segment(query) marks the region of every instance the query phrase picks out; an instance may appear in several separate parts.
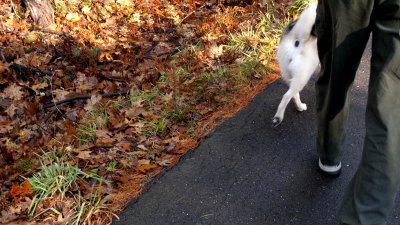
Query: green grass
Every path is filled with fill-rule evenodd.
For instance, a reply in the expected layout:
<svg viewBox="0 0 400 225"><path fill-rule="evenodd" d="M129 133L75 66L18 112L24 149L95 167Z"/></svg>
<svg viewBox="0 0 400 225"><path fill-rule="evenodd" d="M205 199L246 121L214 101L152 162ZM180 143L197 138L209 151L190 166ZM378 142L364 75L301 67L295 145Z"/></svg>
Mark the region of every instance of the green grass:
<svg viewBox="0 0 400 225"><path fill-rule="evenodd" d="M232 72L235 84L238 84L245 83L249 82L252 78L260 76L260 77L269 69L259 61L259 56L251 56L253 57L248 57L243 61L238 63L236 68L232 69Z"/></svg>
<svg viewBox="0 0 400 225"><path fill-rule="evenodd" d="M226 82L229 78L229 71L228 67L222 66L220 66L215 70L209 73L205 73L204 77L206 78L208 83L211 84L219 84L222 82Z"/></svg>
<svg viewBox="0 0 400 225"><path fill-rule="evenodd" d="M109 104L104 105L98 104L97 104L92 111L88 112L84 117L81 124L78 125L77 130L77 135L78 139L80 142L85 144L90 143L95 143L97 139L96 132L97 130L102 128L108 123L110 116L106 111L107 108Z"/></svg>
<svg viewBox="0 0 400 225"><path fill-rule="evenodd" d="M175 123L179 123L183 121L184 121L186 113L190 110L188 105L183 104L181 105L175 105L173 109L169 112L168 113L167 117L173 122Z"/></svg>
<svg viewBox="0 0 400 225"><path fill-rule="evenodd" d="M111 100L107 103L107 106L117 110L122 109L128 107L127 100L126 102L125 98L121 98L123 99Z"/></svg>
<svg viewBox="0 0 400 225"><path fill-rule="evenodd" d="M91 219L96 216L99 220L99 216L106 216L110 214L118 217L109 211L109 205L107 205L108 196L102 199L97 190L88 195L90 197L84 197L79 194L74 197L74 206L73 208L74 212L68 221L68 224L74 225L87 224L93 224ZM99 224L102 223L98 220Z"/></svg>
<svg viewBox="0 0 400 225"><path fill-rule="evenodd" d="M229 51L233 51L239 54L238 59L236 62L236 66L230 70L230 74L232 74L232 79L236 84L245 83L251 80L254 76L258 77L264 74L268 69L268 67L275 59L276 46L278 45L282 31L287 21L282 21L276 18L275 19L273 8L268 8L268 5L266 10L259 13L257 24L253 27L247 28L243 28L239 32L229 34L228 41L226 47Z"/></svg>
<svg viewBox="0 0 400 225"><path fill-rule="evenodd" d="M192 111L192 107L191 106L187 101L187 99L181 96L174 96L170 103L166 104L164 109L161 114L161 117L165 118L172 122L172 123L177 124L185 121L188 114Z"/></svg>
<svg viewBox="0 0 400 225"><path fill-rule="evenodd" d="M160 74L160 76L156 84L157 86L160 85L166 85L168 82L168 77L166 73L167 72L161 71Z"/></svg>
<svg viewBox="0 0 400 225"><path fill-rule="evenodd" d="M283 30L288 21L286 20L283 21L278 19L275 17L272 9L267 9L266 12L259 14L259 22L257 26L257 29L260 34L262 44L260 47L260 51L261 55L260 59L266 62L263 64L268 64L275 59L275 49L278 44Z"/></svg>
<svg viewBox="0 0 400 225"><path fill-rule="evenodd" d="M226 45L227 49L233 51L231 50L236 51L246 56L248 56L256 51L259 43L260 37L259 37L257 32L251 27L250 27L245 30L243 30L237 33L233 33L229 34L228 40L228 44Z"/></svg>
<svg viewBox="0 0 400 225"><path fill-rule="evenodd" d="M165 136L168 129L170 122L167 118L163 117L161 117L152 121L147 121L141 133L147 137L158 136L160 137Z"/></svg>
<svg viewBox="0 0 400 225"><path fill-rule="evenodd" d="M233 91L239 91L240 84L248 83L256 76L265 74L266 66L275 59L275 48L278 43L282 30L288 20L282 21L274 17L273 9L267 5L267 10L259 14L257 25L243 28L237 32L230 33L223 39L226 43L224 51L232 51L237 59L234 64L226 65L223 60L218 59L200 69L194 68L198 60L202 60L199 56L199 51L204 51L204 44L201 39L194 44L187 46L178 53L170 57L174 64L174 71L160 72L160 77L152 89L133 92L123 100L111 101L105 107L101 106L88 113L83 119L83 123L78 126L77 137L81 143L93 143L97 141L96 131L103 128L108 123L110 116L105 108L110 107L117 109L130 107L139 101L145 109L158 116L145 118L143 131L146 136L166 136L174 125L185 125L187 134L193 137L200 123L193 114L193 105L200 102L220 103L226 101ZM72 194L71 189L78 181L83 183L87 179L99 179L96 168L86 174L66 156L54 153L46 153L39 157L41 169L31 177L26 179L31 185L34 195L29 211L29 215L34 217L47 215L48 210L60 215L60 208L41 208L45 200L58 197L65 198L74 198L73 215L67 220L69 224L83 224L89 221L90 217L107 211L107 199L103 197L96 191L83 196L76 191ZM82 64L95 65L101 50L96 47L84 49L75 46L72 50L72 58ZM293 18L310 4L311 0L297 0L288 11L288 17ZM106 173L112 173L120 167L126 166L116 161L110 161L106 168ZM75 67L71 66L65 68L66 75L64 81L72 81L75 73ZM26 171L31 171L31 161L21 161L19 169ZM160 102L162 95L171 93L171 91L175 93L173 99L166 102ZM188 94L179 90L186 80L191 87L187 88L193 92Z"/></svg>
<svg viewBox="0 0 400 225"><path fill-rule="evenodd" d="M190 54L194 55L199 51L204 50L204 44L202 40L200 38L195 44L189 45L188 50Z"/></svg>
<svg viewBox="0 0 400 225"><path fill-rule="evenodd" d="M175 76L176 76L181 79L183 79L188 76L189 76L189 72L188 69L181 66L179 67L177 67L175 71L173 72L175 72ZM189 67L190 67L190 65L186 66Z"/></svg>
<svg viewBox="0 0 400 225"><path fill-rule="evenodd" d="M188 128L187 129L186 133L190 136L194 136L195 134L195 132L199 124L199 122L195 120L191 120L187 125Z"/></svg>
<svg viewBox="0 0 400 225"><path fill-rule="evenodd" d="M162 95L162 93L155 88L154 88L150 90L143 90L135 93L131 93L129 96L129 100L131 104L133 104L138 101L142 101L145 107L150 107L154 105L154 102L156 98Z"/></svg>
<svg viewBox="0 0 400 225"><path fill-rule="evenodd" d="M95 126L101 128L104 126L108 123L110 116L106 111L106 109L102 107L94 110L89 113L89 121L95 121L93 122L97 125Z"/></svg>
<svg viewBox="0 0 400 225"><path fill-rule="evenodd" d="M232 79L231 73L229 68L225 66L221 66L216 69L212 71L206 72L197 76L194 81L193 86L194 91L191 96L198 102L219 102L223 99L228 95L227 91L228 91L227 85L228 81Z"/></svg>
<svg viewBox="0 0 400 225"><path fill-rule="evenodd" d="M79 141L84 144L91 143L95 143L97 139L96 131L98 128L99 127L95 124L97 123L90 123L86 125L84 125L82 124L78 126L77 131L77 136Z"/></svg>
<svg viewBox="0 0 400 225"><path fill-rule="evenodd" d="M303 11L311 4L317 1L315 0L296 0L290 7L288 11L287 16L288 18L293 19L300 15L302 11Z"/></svg>
<svg viewBox="0 0 400 225"><path fill-rule="evenodd" d="M106 169L106 173L113 172L116 170L118 163L117 161L111 161L108 165Z"/></svg>
<svg viewBox="0 0 400 225"><path fill-rule="evenodd" d="M59 209L49 208L42 208L43 206L37 211L38 207L44 201L48 199L52 199L59 197L63 200L71 189L73 184L80 180L84 181L84 177L89 177L100 180L99 177L85 173L76 165L71 165L67 160L66 155L60 155L54 152L49 152L39 156L39 162L41 166L41 170L33 175L29 178L25 178L30 184L30 186L34 194L32 201L28 209L29 216L37 217L49 210L55 212Z"/></svg>
<svg viewBox="0 0 400 225"><path fill-rule="evenodd" d="M22 171L25 172L31 172L34 167L34 165L32 159L27 158L25 159L21 159L17 164L17 168Z"/></svg>
<svg viewBox="0 0 400 225"><path fill-rule="evenodd" d="M166 132L168 123L168 120L164 118L160 118L152 124L151 129L151 133L155 135L162 136L164 136Z"/></svg>

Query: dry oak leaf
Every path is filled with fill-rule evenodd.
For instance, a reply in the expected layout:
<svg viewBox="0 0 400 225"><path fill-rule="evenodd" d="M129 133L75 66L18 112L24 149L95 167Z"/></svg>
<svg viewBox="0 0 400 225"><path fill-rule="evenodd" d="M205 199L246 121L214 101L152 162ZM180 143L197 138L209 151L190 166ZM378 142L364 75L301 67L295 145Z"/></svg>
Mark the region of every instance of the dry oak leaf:
<svg viewBox="0 0 400 225"><path fill-rule="evenodd" d="M22 88L14 83L4 89L3 94L8 97L14 100L19 100L23 98L23 96L24 92L20 90Z"/></svg>
<svg viewBox="0 0 400 225"><path fill-rule="evenodd" d="M95 133L97 138L110 138L111 134L108 130L107 130L101 129L103 130L96 130Z"/></svg>
<svg viewBox="0 0 400 225"><path fill-rule="evenodd" d="M76 81L77 89L83 91L91 90L97 87L98 85L98 80L94 77L87 77L84 73L78 72L76 73L77 77Z"/></svg>
<svg viewBox="0 0 400 225"><path fill-rule="evenodd" d="M162 100L165 102L171 102L169 101L173 100L173 92L171 91L170 93L166 94L163 96L162 95Z"/></svg>
<svg viewBox="0 0 400 225"><path fill-rule="evenodd" d="M92 158L90 154L91 154L92 151L80 151L76 157L82 159L86 160Z"/></svg>
<svg viewBox="0 0 400 225"><path fill-rule="evenodd" d="M124 166L127 166L133 168L134 168L138 166L138 162L137 158L125 158L118 161Z"/></svg>
<svg viewBox="0 0 400 225"><path fill-rule="evenodd" d="M55 101L60 101L65 99L69 93L68 91L61 89L54 89L56 90L52 90L52 97L53 97Z"/></svg>
<svg viewBox="0 0 400 225"><path fill-rule="evenodd" d="M81 145L80 147L76 148L72 148L72 152L77 153L79 154L75 157L77 157L81 159L88 159L92 157L90 155L92 151L90 149L95 146L92 144L87 144L85 145Z"/></svg>
<svg viewBox="0 0 400 225"><path fill-rule="evenodd" d="M5 111L9 116L10 118L14 118L14 116L18 113L17 109L18 111L18 107L15 107L14 104L10 105Z"/></svg>
<svg viewBox="0 0 400 225"><path fill-rule="evenodd" d="M0 134L6 134L12 131L14 127L13 125L1 125L0 128ZM0 138L0 141L4 139L6 138Z"/></svg>
<svg viewBox="0 0 400 225"><path fill-rule="evenodd" d="M65 114L66 118L70 121L72 122L76 122L78 118L79 114L79 109L69 109Z"/></svg>
<svg viewBox="0 0 400 225"><path fill-rule="evenodd" d="M139 171L144 174L149 171L158 167L156 164L144 164L146 165L142 165L137 168L135 168Z"/></svg>
<svg viewBox="0 0 400 225"><path fill-rule="evenodd" d="M38 132L34 131L30 130L32 129L25 129L21 130L18 134L18 139L23 143L27 142L28 141Z"/></svg>
<svg viewBox="0 0 400 225"><path fill-rule="evenodd" d="M144 165L148 165L151 164L151 161L147 159L141 159L139 160L138 161L138 162L140 166Z"/></svg>
<svg viewBox="0 0 400 225"><path fill-rule="evenodd" d="M30 187L30 183L27 181L25 181L22 186L20 186L17 184L13 184L11 188L9 193L11 196L13 200L13 203L16 204L20 203L20 201L26 197L30 196L34 193L33 192Z"/></svg>
<svg viewBox="0 0 400 225"><path fill-rule="evenodd" d="M96 142L96 146L109 147L115 146L114 145L116 141L116 138L97 138Z"/></svg>
<svg viewBox="0 0 400 225"><path fill-rule="evenodd" d="M39 91L49 86L49 84L45 82L37 84L32 85L32 86L31 88L36 91L38 92Z"/></svg>
<svg viewBox="0 0 400 225"><path fill-rule="evenodd" d="M121 130L125 129L129 126L128 123L129 122L125 117L124 115L112 114L108 121L109 123L109 128L113 130Z"/></svg>
<svg viewBox="0 0 400 225"><path fill-rule="evenodd" d="M0 61L0 74L4 74L5 72L9 70L9 66L8 63L5 63ZM5 79L2 77L4 76L0 77L0 84L5 84L7 82L6 79Z"/></svg>
<svg viewBox="0 0 400 225"><path fill-rule="evenodd" d="M132 146L132 144L133 143L129 142L121 141L123 142L118 142L116 146L121 150L125 152L126 151L127 151L131 150Z"/></svg>
<svg viewBox="0 0 400 225"><path fill-rule="evenodd" d="M44 55L39 55L35 52L36 53L27 55L27 57L29 61L29 65L33 67L40 67L42 65L46 64L50 60L52 56L48 53L47 53Z"/></svg>
<svg viewBox="0 0 400 225"><path fill-rule="evenodd" d="M157 164L161 166L166 167L170 166L173 162L173 156L167 155L168 156L164 156L157 159Z"/></svg>
<svg viewBox="0 0 400 225"><path fill-rule="evenodd" d="M196 25L190 24L183 24L177 27L177 31L186 38L194 38L196 35Z"/></svg>
<svg viewBox="0 0 400 225"><path fill-rule="evenodd" d="M138 145L137 144L137 148L141 149L142 150L147 151L148 149L142 144Z"/></svg>
<svg viewBox="0 0 400 225"><path fill-rule="evenodd" d="M224 47L224 45L217 45L217 43L213 42L212 41L211 46L208 46L207 49L208 49L207 54L210 58L214 59L218 58L223 55Z"/></svg>
<svg viewBox="0 0 400 225"><path fill-rule="evenodd" d="M143 157L147 156L148 153L144 151L132 151L134 152L129 152L126 154L130 155L135 156L139 158L143 158ZM141 161L145 163L148 162L146 161ZM149 160L148 163L150 163L150 162ZM140 163L142 164L144 163Z"/></svg>
<svg viewBox="0 0 400 225"><path fill-rule="evenodd" d="M100 95L92 95L90 99L88 99L86 105L85 104L84 109L87 111L91 111L93 109L94 105L98 103L102 98L102 96Z"/></svg>
<svg viewBox="0 0 400 225"><path fill-rule="evenodd" d="M26 222L18 221L18 223L14 220L21 217L24 217L32 201L31 199L26 197L24 200L17 205L13 205L9 206L6 210L1 211L0 216L0 224L5 224L12 225L10 224L29 225L37 224L39 223L31 222Z"/></svg>
<svg viewBox="0 0 400 225"><path fill-rule="evenodd" d="M126 114L128 118L133 119L140 115L141 113L142 115L146 113L146 110L144 108L140 107L133 107L131 108L130 108L126 110L125 109L125 114Z"/></svg>
<svg viewBox="0 0 400 225"><path fill-rule="evenodd" d="M73 13L69 12L66 16L66 19L69 21L76 22L80 20L79 14L77 13Z"/></svg>
<svg viewBox="0 0 400 225"><path fill-rule="evenodd" d="M156 56L163 55L169 53L170 53L172 48L170 44L165 42L160 42L154 47L153 52Z"/></svg>
<svg viewBox="0 0 400 225"><path fill-rule="evenodd" d="M102 52L99 57L99 60L113 60L113 59L112 55L108 52Z"/></svg>
<svg viewBox="0 0 400 225"><path fill-rule="evenodd" d="M81 11L85 14L91 13L90 12L91 8L90 7L86 5L87 6L82 7Z"/></svg>
<svg viewBox="0 0 400 225"><path fill-rule="evenodd" d="M111 77L116 78L123 78L123 74L124 73L113 70L111 73Z"/></svg>

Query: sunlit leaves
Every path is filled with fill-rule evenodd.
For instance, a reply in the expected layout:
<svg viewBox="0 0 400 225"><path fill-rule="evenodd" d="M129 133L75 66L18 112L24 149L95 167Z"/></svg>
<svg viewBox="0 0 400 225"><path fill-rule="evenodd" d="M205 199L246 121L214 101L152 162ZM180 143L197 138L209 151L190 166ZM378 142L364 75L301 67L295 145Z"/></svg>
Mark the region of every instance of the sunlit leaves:
<svg viewBox="0 0 400 225"><path fill-rule="evenodd" d="M49 168L51 164L38 162L51 152L61 152L65 160L57 164L67 171L73 168L89 175L95 175L113 181L109 183L75 181L68 191L61 194L66 198L44 196L43 202L39 203L35 200L41 214L37 219L47 219L50 223L75 221L88 212L93 212L82 206L90 205L92 210L104 210L103 206L114 198L102 198L134 182L134 193L140 193L142 185L163 168L175 165L182 154L192 148L224 118L243 106L253 91L257 91L268 79L266 65L274 51L272 46L276 40L277 22L271 10L261 13L255 1L253 5L232 1L155 0L135 1L122 0L112 1L66 1L52 0L57 27L53 30L32 29L30 17L12 15L10 3L1 3L0 15L0 140L0 181L22 183L20 175L39 180L43 178L43 168ZM33 198L27 194L20 198L20 206L1 211L12 219L25 215ZM102 192L92 193L92 188L98 188ZM75 210L80 212L74 215L70 213ZM9 191L11 185L2 188ZM275 4L264 4L269 7Z"/></svg>

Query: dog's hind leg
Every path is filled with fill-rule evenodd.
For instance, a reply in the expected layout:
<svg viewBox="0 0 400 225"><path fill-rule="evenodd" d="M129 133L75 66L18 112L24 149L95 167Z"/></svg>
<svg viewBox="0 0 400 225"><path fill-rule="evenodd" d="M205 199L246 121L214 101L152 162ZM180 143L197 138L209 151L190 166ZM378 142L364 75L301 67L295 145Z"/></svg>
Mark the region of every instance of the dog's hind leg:
<svg viewBox="0 0 400 225"><path fill-rule="evenodd" d="M296 106L296 109L301 112L302 111L303 111L307 110L307 106L306 104L301 102L299 93L298 93L296 94L295 94L293 98Z"/></svg>
<svg viewBox="0 0 400 225"><path fill-rule="evenodd" d="M299 93L304 87L309 79L298 80L300 79L292 79L290 82L289 89L284 95L279 105L276 113L273 119L273 126L276 127L283 121L285 110L288 104L292 98L294 99L296 106L300 112L307 109L307 106L305 104L301 103Z"/></svg>
<svg viewBox="0 0 400 225"><path fill-rule="evenodd" d="M284 94L282 99L279 105L276 113L273 119L273 126L276 127L283 121L285 110L288 104L292 98L296 95L296 91L292 88L288 88L290 89Z"/></svg>

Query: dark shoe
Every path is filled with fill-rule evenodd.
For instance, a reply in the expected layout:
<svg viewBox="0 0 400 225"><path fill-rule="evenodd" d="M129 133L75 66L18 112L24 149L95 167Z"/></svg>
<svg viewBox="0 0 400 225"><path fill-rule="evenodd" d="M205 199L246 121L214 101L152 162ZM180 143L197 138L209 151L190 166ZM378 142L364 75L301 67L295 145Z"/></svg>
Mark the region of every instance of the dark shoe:
<svg viewBox="0 0 400 225"><path fill-rule="evenodd" d="M324 175L332 177L336 177L340 175L341 169L341 163L340 161L338 165L332 165L334 166L329 165L325 165L322 163L320 159L319 160L319 164L318 162L320 172Z"/></svg>

